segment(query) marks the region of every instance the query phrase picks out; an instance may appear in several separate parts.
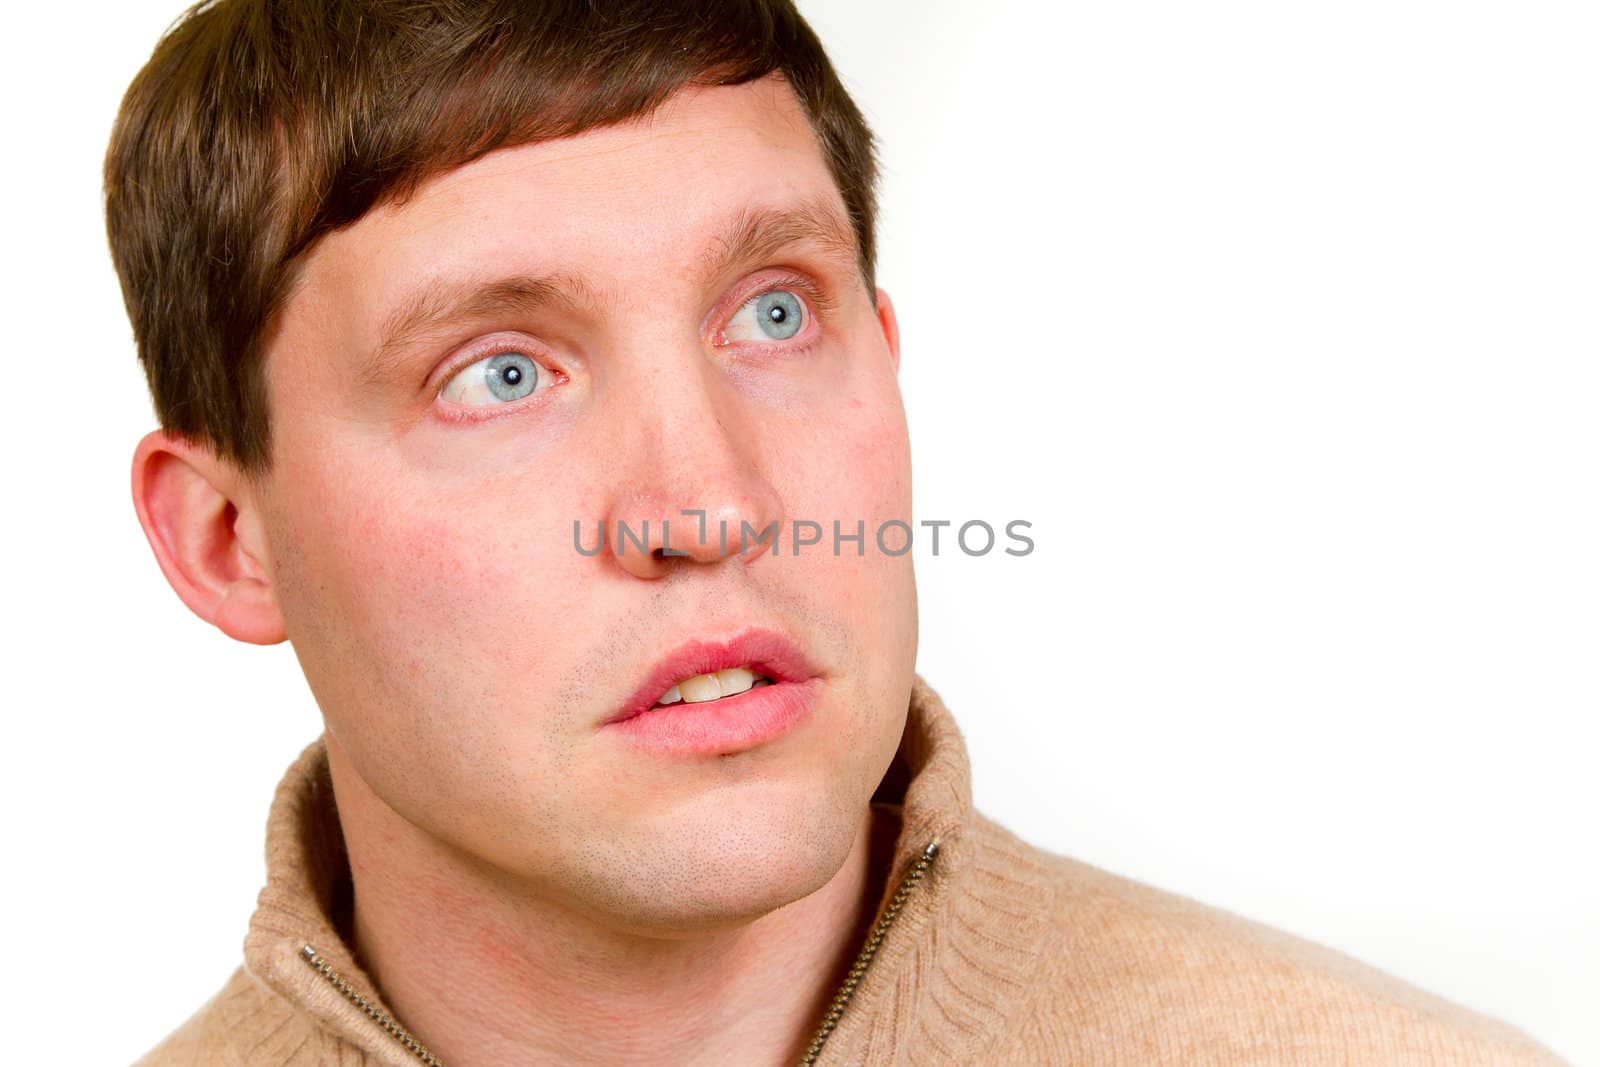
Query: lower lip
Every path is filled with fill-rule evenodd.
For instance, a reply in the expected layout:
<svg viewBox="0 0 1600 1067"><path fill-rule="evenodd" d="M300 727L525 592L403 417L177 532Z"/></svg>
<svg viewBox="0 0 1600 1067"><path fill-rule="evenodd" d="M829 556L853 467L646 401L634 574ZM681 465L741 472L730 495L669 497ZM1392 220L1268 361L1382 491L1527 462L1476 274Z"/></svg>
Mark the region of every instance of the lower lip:
<svg viewBox="0 0 1600 1067"><path fill-rule="evenodd" d="M783 682L751 689L738 695L699 703L681 702L652 708L640 714L608 724L607 729L618 732L636 746L658 752L686 755L722 755L745 751L783 736L811 714L818 700L822 680L813 678L804 682Z"/></svg>

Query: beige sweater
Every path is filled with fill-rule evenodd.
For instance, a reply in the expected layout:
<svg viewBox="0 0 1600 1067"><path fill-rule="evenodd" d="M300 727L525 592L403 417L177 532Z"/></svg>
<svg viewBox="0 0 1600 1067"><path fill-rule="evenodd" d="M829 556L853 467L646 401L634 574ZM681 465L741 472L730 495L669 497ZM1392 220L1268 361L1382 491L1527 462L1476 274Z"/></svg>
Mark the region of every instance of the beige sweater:
<svg viewBox="0 0 1600 1067"><path fill-rule="evenodd" d="M1338 953L1030 846L972 809L968 759L959 730L937 695L919 678L914 685L906 737L875 801L898 805L902 821L891 879L879 906L877 950L819 1049L816 1063L829 1065L1430 1064L1555 1064L1556 1057L1516 1030L1420 992ZM210 1001L141 1061L140 1065L386 1065L412 1067L423 1061L403 1044L404 1021L394 1019L340 934L350 902L350 876L321 739L288 769L270 811L266 850L268 877L244 943L244 963ZM371 1011L363 1010L328 977L331 973ZM931 861L917 865L931 842L939 845ZM902 883L901 908L889 908Z"/></svg>

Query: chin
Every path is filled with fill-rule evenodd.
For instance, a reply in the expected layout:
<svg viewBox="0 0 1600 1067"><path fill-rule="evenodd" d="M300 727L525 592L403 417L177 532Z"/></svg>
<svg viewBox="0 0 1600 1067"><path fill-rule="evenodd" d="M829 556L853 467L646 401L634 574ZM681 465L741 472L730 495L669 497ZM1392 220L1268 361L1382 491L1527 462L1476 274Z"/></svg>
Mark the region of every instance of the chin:
<svg viewBox="0 0 1600 1067"><path fill-rule="evenodd" d="M666 937L685 936L749 922L822 889L842 868L864 823L867 795L851 788L849 799L820 792L814 783L765 782L714 792L640 826L633 842L613 841L604 851L612 855L598 895L592 886L585 894L611 915L612 922L642 934Z"/></svg>

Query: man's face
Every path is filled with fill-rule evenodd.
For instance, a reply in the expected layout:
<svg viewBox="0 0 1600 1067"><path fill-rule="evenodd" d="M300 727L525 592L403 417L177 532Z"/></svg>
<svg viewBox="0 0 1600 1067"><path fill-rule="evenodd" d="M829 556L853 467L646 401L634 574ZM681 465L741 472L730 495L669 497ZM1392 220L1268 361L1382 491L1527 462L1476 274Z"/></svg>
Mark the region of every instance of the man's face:
<svg viewBox="0 0 1600 1067"><path fill-rule="evenodd" d="M912 557L880 552L874 533L887 520L910 521L910 463L890 314L876 311L848 248L793 222L833 215L848 237L845 209L800 106L781 79L742 86L684 91L647 119L548 143L506 149L431 180L406 202L377 209L313 249L269 350L266 373L275 434L271 476L261 493L273 580L290 637L326 717L335 753L385 805L433 836L562 903L643 930L683 929L755 915L817 888L840 867L902 733L917 639ZM777 737L733 751L686 753L647 746L610 724L665 655L688 640L723 641L755 627L787 635L816 669L812 711ZM650 557L614 532L665 517L683 557ZM779 554L737 546L739 522L783 524ZM823 543L794 551L791 522L821 522ZM865 522L865 552L833 548L833 519L849 534ZM602 521L612 542L596 556L575 548L574 520L590 553ZM706 544L683 509L707 512ZM729 549L718 547L717 519L729 521ZM769 211L801 214L753 228Z"/></svg>

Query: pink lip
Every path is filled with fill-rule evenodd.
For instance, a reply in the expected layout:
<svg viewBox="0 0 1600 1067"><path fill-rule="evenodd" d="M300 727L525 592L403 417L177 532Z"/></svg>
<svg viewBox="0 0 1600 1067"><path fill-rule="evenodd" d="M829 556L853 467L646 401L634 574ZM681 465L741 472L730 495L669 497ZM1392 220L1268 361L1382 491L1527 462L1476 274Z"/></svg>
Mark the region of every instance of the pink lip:
<svg viewBox="0 0 1600 1067"><path fill-rule="evenodd" d="M751 629L726 642L693 640L678 647L656 665L617 714L603 724L628 734L635 742L652 747L691 753L731 752L754 746L785 732L813 709L822 683L817 672L796 644L773 630ZM755 673L773 679L774 685L755 688L733 697L697 704L682 702L657 708L656 702L669 688L686 677L746 665Z"/></svg>
<svg viewBox="0 0 1600 1067"><path fill-rule="evenodd" d="M749 666L756 674L768 676L776 683L803 683L817 676L817 672L795 644L779 633L766 629L750 629L726 642L692 640L676 648L656 665L616 716L607 721L607 726L648 712L674 684L691 676L739 666Z"/></svg>

